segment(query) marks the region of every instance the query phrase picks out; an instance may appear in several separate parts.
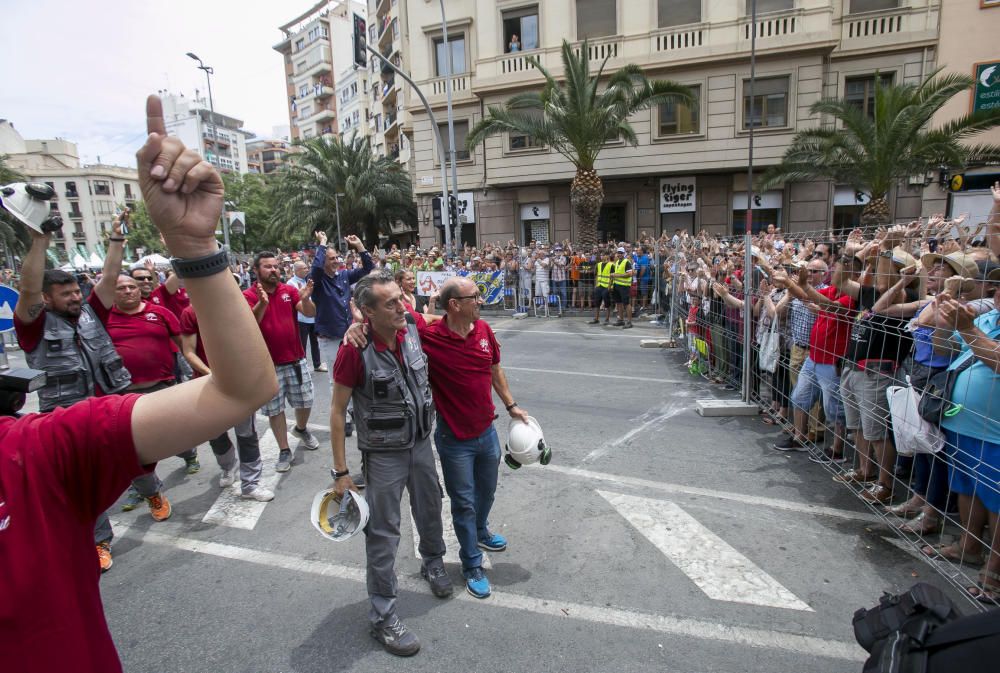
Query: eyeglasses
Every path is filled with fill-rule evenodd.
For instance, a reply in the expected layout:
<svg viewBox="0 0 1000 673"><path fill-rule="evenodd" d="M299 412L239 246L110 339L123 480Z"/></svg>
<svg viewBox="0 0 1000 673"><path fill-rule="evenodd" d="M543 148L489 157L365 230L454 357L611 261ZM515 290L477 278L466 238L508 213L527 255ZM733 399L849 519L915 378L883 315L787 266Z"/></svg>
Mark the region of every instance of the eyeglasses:
<svg viewBox="0 0 1000 673"><path fill-rule="evenodd" d="M472 299L477 301L481 299L481 295L477 293L477 294L465 296L459 296L453 297L453 299L460 300L468 299Z"/></svg>
<svg viewBox="0 0 1000 673"><path fill-rule="evenodd" d="M138 282L147 282L152 281L152 277L150 276L145 276L135 277L136 276L132 277Z"/></svg>
<svg viewBox="0 0 1000 673"><path fill-rule="evenodd" d="M808 269L808 272L811 273L824 273L826 272L822 269Z"/></svg>

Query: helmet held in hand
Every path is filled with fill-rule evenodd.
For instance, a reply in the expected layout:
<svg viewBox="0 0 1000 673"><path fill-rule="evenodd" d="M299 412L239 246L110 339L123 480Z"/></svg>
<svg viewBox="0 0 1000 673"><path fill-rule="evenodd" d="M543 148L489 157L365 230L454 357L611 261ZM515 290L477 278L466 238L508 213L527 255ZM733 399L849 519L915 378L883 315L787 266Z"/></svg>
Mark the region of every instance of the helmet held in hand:
<svg viewBox="0 0 1000 673"><path fill-rule="evenodd" d="M535 418L528 416L528 423L512 418L508 426L508 437L504 462L512 469L517 469L522 466L538 462L545 466L551 461L551 449L546 445L541 427Z"/></svg>
<svg viewBox="0 0 1000 673"><path fill-rule="evenodd" d="M58 215L53 215L48 203L55 195L54 189L47 184L30 182L28 183L13 183L0 187L0 205L29 228L41 234L47 234L61 229L64 224Z"/></svg>

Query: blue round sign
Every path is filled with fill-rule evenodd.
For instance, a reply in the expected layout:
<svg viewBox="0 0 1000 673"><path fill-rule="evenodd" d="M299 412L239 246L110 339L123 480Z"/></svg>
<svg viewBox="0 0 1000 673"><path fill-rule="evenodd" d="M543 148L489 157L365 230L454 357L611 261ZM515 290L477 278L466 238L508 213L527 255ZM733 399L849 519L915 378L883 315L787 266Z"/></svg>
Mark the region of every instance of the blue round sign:
<svg viewBox="0 0 1000 673"><path fill-rule="evenodd" d="M13 317L15 308L19 294L16 290L5 285L0 285L0 333L10 331L14 329Z"/></svg>

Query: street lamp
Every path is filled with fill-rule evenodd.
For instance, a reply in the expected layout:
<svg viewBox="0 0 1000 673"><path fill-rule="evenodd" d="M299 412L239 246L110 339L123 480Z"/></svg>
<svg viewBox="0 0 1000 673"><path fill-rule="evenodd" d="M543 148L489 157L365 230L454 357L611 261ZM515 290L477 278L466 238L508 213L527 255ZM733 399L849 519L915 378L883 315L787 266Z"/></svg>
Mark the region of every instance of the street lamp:
<svg viewBox="0 0 1000 673"><path fill-rule="evenodd" d="M335 193L335 203L337 226L337 249L339 250L343 247L343 242L341 230L339 203L340 198L346 195L343 193Z"/></svg>
<svg viewBox="0 0 1000 673"><path fill-rule="evenodd" d="M191 52L187 52L187 56L192 59L197 61L199 65L197 67L205 72L207 84L211 119L211 128L212 146L213 152L216 158L216 163L221 166L221 162L219 162L219 152L217 138L217 125L214 110L214 104L211 86L211 75L214 74L214 70L211 66L206 66L198 56ZM230 237L229 224L227 219L223 216L222 220L224 239L224 246L228 252L230 248Z"/></svg>

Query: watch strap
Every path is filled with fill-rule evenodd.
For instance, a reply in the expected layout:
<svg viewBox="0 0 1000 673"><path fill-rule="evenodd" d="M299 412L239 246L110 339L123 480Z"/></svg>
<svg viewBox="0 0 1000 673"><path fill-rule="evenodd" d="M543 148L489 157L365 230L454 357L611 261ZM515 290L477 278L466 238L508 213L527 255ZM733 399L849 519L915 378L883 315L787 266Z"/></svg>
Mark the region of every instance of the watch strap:
<svg viewBox="0 0 1000 673"><path fill-rule="evenodd" d="M203 257L190 259L172 258L171 265L179 278L197 278L211 276L229 269L229 253L224 249L220 249L215 253Z"/></svg>

